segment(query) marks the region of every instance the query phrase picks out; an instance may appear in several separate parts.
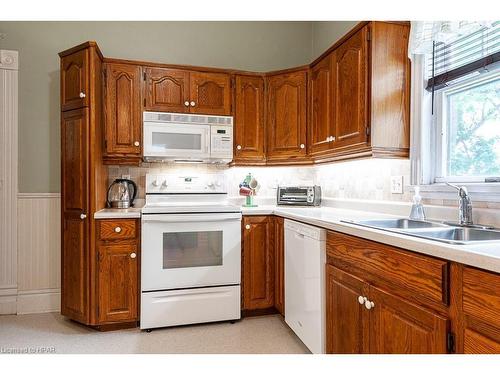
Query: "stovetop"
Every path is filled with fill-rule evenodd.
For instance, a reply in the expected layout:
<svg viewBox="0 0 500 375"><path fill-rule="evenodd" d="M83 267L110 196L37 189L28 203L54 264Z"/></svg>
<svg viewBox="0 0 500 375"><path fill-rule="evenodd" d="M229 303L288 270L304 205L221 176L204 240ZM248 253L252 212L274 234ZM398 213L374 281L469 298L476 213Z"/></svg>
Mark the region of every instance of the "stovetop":
<svg viewBox="0 0 500 375"><path fill-rule="evenodd" d="M218 213L241 212L241 207L230 204L227 198L226 182L223 173L208 173L204 174L180 175L168 174L146 174L146 203L142 210L142 214L194 213Z"/></svg>

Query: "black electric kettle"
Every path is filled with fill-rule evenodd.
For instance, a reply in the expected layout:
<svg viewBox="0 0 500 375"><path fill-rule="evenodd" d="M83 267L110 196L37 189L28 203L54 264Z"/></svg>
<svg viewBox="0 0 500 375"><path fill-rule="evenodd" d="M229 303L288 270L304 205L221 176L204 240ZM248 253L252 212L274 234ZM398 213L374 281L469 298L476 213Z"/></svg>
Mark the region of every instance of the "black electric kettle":
<svg viewBox="0 0 500 375"><path fill-rule="evenodd" d="M126 179L115 179L113 183L109 187L107 193L107 203L108 207L125 209L133 206L134 199L136 198L137 192L137 185L132 180Z"/></svg>

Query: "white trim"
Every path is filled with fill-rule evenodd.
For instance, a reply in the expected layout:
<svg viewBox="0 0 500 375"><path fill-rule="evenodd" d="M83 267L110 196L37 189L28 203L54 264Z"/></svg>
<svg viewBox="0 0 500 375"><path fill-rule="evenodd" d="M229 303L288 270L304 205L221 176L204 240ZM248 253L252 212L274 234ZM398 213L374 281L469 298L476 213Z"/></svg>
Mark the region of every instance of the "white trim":
<svg viewBox="0 0 500 375"><path fill-rule="evenodd" d="M61 296L60 289L45 289L43 290L19 291L17 298L17 314L21 315L22 314L40 313L49 312L56 312L60 311L60 298Z"/></svg>
<svg viewBox="0 0 500 375"><path fill-rule="evenodd" d="M61 198L61 194L59 193L18 193L17 196L18 199L47 199L52 198L56 199L57 198Z"/></svg>
<svg viewBox="0 0 500 375"><path fill-rule="evenodd" d="M0 183L0 205L2 209L0 213L0 289L2 289L2 297L0 303L0 314L15 313L16 295L18 278L17 271L17 212L18 164L18 70L19 60L17 51L9 50L0 50ZM11 291L11 295L5 295L7 288Z"/></svg>

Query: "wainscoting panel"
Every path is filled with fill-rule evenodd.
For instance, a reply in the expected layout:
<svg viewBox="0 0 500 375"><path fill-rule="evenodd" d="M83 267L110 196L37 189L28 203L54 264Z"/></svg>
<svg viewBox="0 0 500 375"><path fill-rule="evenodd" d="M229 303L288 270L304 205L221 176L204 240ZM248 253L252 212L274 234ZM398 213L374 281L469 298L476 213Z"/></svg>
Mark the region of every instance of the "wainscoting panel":
<svg viewBox="0 0 500 375"><path fill-rule="evenodd" d="M41 194L20 194L18 196L18 303L17 314L52 311L59 311L60 307L60 194L45 193Z"/></svg>

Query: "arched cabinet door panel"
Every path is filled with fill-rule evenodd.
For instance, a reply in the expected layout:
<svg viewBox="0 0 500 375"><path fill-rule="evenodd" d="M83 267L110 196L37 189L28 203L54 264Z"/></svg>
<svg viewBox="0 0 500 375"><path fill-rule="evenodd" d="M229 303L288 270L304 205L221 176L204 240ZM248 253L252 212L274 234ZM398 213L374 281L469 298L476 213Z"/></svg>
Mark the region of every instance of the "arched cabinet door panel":
<svg viewBox="0 0 500 375"><path fill-rule="evenodd" d="M163 68L147 68L144 70L145 90L145 110L149 111L170 112L178 112L182 113L189 112L190 105L189 94L189 71Z"/></svg>
<svg viewBox="0 0 500 375"><path fill-rule="evenodd" d="M306 143L306 119L307 115L306 111L307 103L307 72L302 70L296 72L281 74L270 77L268 83L268 119L267 124L268 128L268 156L270 160L275 159L284 159L298 157L305 157L307 153Z"/></svg>
<svg viewBox="0 0 500 375"><path fill-rule="evenodd" d="M106 156L140 156L142 153L142 117L141 94L141 66L122 64L111 64L106 64L105 71L105 152Z"/></svg>
<svg viewBox="0 0 500 375"><path fill-rule="evenodd" d="M83 49L81 50L61 58L61 80L60 84L61 88L61 110L64 111L80 108L88 106L89 94L89 64L88 49Z"/></svg>
<svg viewBox="0 0 500 375"><path fill-rule="evenodd" d="M235 80L235 103L234 156L236 161L241 160L254 160L258 161L265 160L264 137L264 82L263 77L238 75Z"/></svg>
<svg viewBox="0 0 500 375"><path fill-rule="evenodd" d="M333 60L334 113L333 120L335 127L336 138L333 144L334 149L339 150L366 143L368 142L368 129L369 125L368 114L368 30L367 26L356 33L334 51Z"/></svg>
<svg viewBox="0 0 500 375"><path fill-rule="evenodd" d="M231 78L229 74L219 73L191 72L190 75L190 113L214 115L231 115Z"/></svg>

